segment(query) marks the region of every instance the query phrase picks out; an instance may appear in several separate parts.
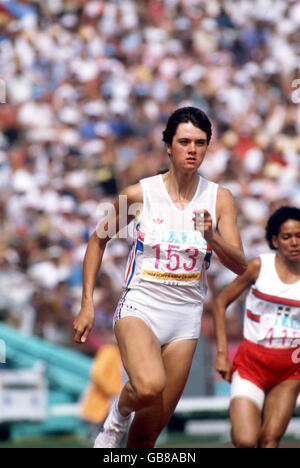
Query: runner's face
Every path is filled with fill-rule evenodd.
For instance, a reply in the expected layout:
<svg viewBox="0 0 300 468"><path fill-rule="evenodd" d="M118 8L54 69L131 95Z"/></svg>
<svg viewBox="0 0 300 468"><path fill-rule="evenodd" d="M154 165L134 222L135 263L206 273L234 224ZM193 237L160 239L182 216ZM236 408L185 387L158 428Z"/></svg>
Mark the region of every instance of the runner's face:
<svg viewBox="0 0 300 468"><path fill-rule="evenodd" d="M171 144L167 144L167 150L171 158L171 162L177 167L185 172L192 172L197 170L200 166L204 158L207 148L207 136L205 132L199 128L194 126L191 122L179 124Z"/></svg>
<svg viewBox="0 0 300 468"><path fill-rule="evenodd" d="M278 251L283 257L292 262L300 262L300 221L290 219L283 223L280 227L279 231L278 236L274 236L272 240L274 245L278 250Z"/></svg>

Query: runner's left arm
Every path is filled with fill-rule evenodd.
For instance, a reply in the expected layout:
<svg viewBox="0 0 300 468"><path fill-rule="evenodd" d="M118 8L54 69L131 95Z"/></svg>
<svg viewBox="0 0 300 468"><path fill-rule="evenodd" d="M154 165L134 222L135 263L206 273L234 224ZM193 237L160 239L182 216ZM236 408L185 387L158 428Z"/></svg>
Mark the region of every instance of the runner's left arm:
<svg viewBox="0 0 300 468"><path fill-rule="evenodd" d="M216 211L217 221L217 229L213 231L211 217L207 210L204 210L204 236L212 249L217 255L222 264L236 274L239 275L245 272L247 268L247 261L244 254L241 238L237 225L237 216L235 204L233 197L230 191L224 188L219 187L218 191Z"/></svg>
<svg viewBox="0 0 300 468"><path fill-rule="evenodd" d="M217 348L216 369L225 380L229 381L230 377L231 364L228 358L228 352L226 328L226 308L233 302L247 289L256 281L260 270L260 258L258 257L250 261L247 270L242 275L238 276L226 287L221 291L214 302L213 314Z"/></svg>

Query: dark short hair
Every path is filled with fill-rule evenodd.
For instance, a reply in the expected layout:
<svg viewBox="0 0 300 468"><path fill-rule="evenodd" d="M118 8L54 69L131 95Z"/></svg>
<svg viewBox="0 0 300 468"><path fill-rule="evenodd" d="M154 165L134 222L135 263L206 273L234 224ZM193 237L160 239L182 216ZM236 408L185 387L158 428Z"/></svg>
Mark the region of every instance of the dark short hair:
<svg viewBox="0 0 300 468"><path fill-rule="evenodd" d="M266 227L266 240L269 246L272 250L276 250L276 248L272 242L272 236L278 236L279 230L281 225L285 222L289 220L295 220L300 222L300 209L292 206L282 206L273 213L268 220Z"/></svg>
<svg viewBox="0 0 300 468"><path fill-rule="evenodd" d="M200 109L195 107L187 106L178 109L171 114L167 122L166 129L162 132L163 136L163 141L166 143L171 144L174 136L176 132L177 128L180 123L186 123L191 122L192 124L205 132L207 136L207 144L210 141L212 133L212 126L210 121L206 114Z"/></svg>

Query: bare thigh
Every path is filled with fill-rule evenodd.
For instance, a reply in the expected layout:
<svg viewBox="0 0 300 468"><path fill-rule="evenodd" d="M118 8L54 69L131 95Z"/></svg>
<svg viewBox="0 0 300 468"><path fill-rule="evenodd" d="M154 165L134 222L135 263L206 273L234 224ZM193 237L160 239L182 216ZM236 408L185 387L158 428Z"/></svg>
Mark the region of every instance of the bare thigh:
<svg viewBox="0 0 300 468"><path fill-rule="evenodd" d="M261 413L259 407L250 399L243 397L235 397L230 404L230 416L232 429L231 430L232 441L236 447L242 447L247 448L256 447L260 433L261 423Z"/></svg>
<svg viewBox="0 0 300 468"><path fill-rule="evenodd" d="M300 388L300 380L287 380L282 382L271 389L267 395L264 406L263 413L263 417L261 433L259 445L263 447L269 447L267 446L277 447L287 428L289 422L293 414Z"/></svg>
<svg viewBox="0 0 300 468"><path fill-rule="evenodd" d="M189 373L193 357L198 340L192 339L190 340L181 340L165 345L162 349L162 357L165 375L166 375L166 385L163 391L151 407L141 409L136 414L134 420L130 428L127 446L128 448L139 447L153 447L161 431L168 422L175 409L184 389Z"/></svg>
<svg viewBox="0 0 300 468"><path fill-rule="evenodd" d="M164 366L161 354L161 347L158 340L152 331L142 319L135 317L125 317L117 322L114 329L120 351L122 361L130 380L133 389L137 389L144 385L145 381L149 379L153 380L164 381L165 377Z"/></svg>

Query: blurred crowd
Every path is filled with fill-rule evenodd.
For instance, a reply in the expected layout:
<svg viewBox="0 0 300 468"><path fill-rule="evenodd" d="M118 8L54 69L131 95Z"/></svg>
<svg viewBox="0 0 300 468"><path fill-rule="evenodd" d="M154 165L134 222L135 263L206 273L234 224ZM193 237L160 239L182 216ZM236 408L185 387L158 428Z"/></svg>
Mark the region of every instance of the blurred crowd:
<svg viewBox="0 0 300 468"><path fill-rule="evenodd" d="M213 138L201 171L203 175L231 189L238 207L238 220L246 254L249 259L267 249L264 239L264 226L269 214L282 203L300 206L299 162L300 142L299 49L300 4L295 0L64 0L3 0L0 7L0 319L30 334L35 334L55 343L73 347L72 322L80 307L83 257L88 238L99 220L99 204L112 200L123 187L167 167L168 161L162 141L162 132L169 114L181 105L195 105L206 111L213 123ZM123 239L110 242L95 289L96 325L84 350L93 354L109 332L112 317L122 286L122 278L130 241ZM233 278L214 257L209 272L210 291L206 305L202 332L210 337L212 333L211 307L214 295ZM241 336L241 316L238 307L234 306L228 313L229 330L232 336Z"/></svg>

